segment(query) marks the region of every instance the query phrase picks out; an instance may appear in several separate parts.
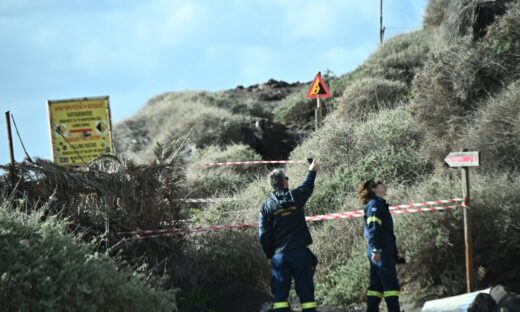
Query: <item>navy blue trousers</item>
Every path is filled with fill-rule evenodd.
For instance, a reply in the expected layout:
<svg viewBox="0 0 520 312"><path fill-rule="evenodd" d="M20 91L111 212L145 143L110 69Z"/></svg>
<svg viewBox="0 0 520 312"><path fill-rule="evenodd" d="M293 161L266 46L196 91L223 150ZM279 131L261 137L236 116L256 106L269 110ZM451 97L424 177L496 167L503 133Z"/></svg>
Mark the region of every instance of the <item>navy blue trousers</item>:
<svg viewBox="0 0 520 312"><path fill-rule="evenodd" d="M292 279L294 279L296 292L300 300L301 307L303 312L316 312L316 305L314 294L314 283L313 278L318 261L314 254L307 248L292 250L280 253L276 253L271 260L272 268L272 275L271 286L273 297L273 312L286 312L290 311L288 300Z"/></svg>
<svg viewBox="0 0 520 312"><path fill-rule="evenodd" d="M397 275L395 260L390 257L382 257L378 263L374 263L369 256L370 268L370 283L367 295L367 312L379 312L379 306L383 298L385 299L387 306L388 312L400 312L399 300L400 288Z"/></svg>

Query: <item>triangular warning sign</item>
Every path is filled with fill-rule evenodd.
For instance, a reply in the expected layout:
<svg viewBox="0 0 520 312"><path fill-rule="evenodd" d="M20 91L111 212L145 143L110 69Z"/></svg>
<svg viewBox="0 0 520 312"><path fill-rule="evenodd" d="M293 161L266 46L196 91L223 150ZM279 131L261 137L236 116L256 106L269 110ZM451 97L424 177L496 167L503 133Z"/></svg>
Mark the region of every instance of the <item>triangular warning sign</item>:
<svg viewBox="0 0 520 312"><path fill-rule="evenodd" d="M306 97L309 98L327 98L332 96L329 91L329 90L322 78L320 72L318 72L314 80L313 81L309 90Z"/></svg>

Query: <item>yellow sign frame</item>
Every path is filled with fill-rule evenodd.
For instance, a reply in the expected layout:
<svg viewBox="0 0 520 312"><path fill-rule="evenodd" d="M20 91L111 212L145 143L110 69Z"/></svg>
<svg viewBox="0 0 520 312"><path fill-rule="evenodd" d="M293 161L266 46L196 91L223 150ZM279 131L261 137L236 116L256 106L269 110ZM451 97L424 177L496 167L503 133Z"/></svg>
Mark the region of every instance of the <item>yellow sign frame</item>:
<svg viewBox="0 0 520 312"><path fill-rule="evenodd" d="M112 126L109 96L102 96L100 97L90 97L56 100L47 100L47 105L51 146L51 153L53 162L62 166L74 166L85 165L100 155L114 153L114 148L112 134Z"/></svg>

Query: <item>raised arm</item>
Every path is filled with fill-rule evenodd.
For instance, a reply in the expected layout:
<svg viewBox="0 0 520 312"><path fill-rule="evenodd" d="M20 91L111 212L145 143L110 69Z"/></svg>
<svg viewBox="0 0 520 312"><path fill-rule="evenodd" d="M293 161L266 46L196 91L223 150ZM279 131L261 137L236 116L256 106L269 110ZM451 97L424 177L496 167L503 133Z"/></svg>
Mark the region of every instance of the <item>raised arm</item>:
<svg viewBox="0 0 520 312"><path fill-rule="evenodd" d="M314 159L313 164L311 164L302 184L293 191L297 196L302 205L304 205L312 194L314 189L314 185L317 173L319 169L319 166Z"/></svg>

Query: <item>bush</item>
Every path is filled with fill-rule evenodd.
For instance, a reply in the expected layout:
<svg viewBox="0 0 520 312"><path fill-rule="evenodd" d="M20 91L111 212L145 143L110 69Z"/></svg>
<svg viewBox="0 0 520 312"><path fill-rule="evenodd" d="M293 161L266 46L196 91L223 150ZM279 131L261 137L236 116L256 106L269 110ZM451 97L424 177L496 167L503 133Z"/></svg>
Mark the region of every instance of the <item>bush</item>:
<svg viewBox="0 0 520 312"><path fill-rule="evenodd" d="M281 101L280 105L276 107L273 113L275 122L280 122L290 127L306 130L314 129L314 111L316 106L315 102L316 100L307 99L305 96L305 90L302 89L301 92L290 95Z"/></svg>
<svg viewBox="0 0 520 312"><path fill-rule="evenodd" d="M241 191L254 179L260 174L265 173L264 168L260 167L245 166L233 167L217 167L213 168L201 167L197 167L197 164L208 163L234 161L261 160L261 156L247 146L243 145L230 145L223 149L216 146L211 146L197 151L192 157L193 165L189 166L187 174L187 182L190 193L190 197L214 197L232 195Z"/></svg>
<svg viewBox="0 0 520 312"><path fill-rule="evenodd" d="M93 252L93 245L81 242L65 232L66 225L52 217L41 223L42 214L36 212L30 216L19 212L7 212L4 205L0 210L0 271L0 304L4 311L98 311L102 310L119 311L175 311L174 293L152 288L143 279L146 272L134 273L119 269L114 261L105 255Z"/></svg>
<svg viewBox="0 0 520 312"><path fill-rule="evenodd" d="M178 94L172 93L166 94L156 99L152 99L134 118L127 120L116 126L114 133L114 142L127 142L120 146L115 143L118 150L139 150L135 153L139 157L138 161L148 160L152 158L154 148L156 143L167 143L180 139L190 133L188 142L194 144L198 147L203 147L211 145L224 145L243 142L248 144L253 138L252 119L245 115L235 114L228 110L211 104L216 100L205 93L194 93L187 92ZM145 147L134 149L133 144L145 145ZM141 132L143 128L147 128L145 132Z"/></svg>
<svg viewBox="0 0 520 312"><path fill-rule="evenodd" d="M451 1L449 0L430 0L427 5L425 13L423 19L423 26L424 28L440 26L445 19L448 12L448 8Z"/></svg>
<svg viewBox="0 0 520 312"><path fill-rule="evenodd" d="M443 157L449 150L457 147L453 145L464 133L464 127L467 122L472 119L475 112L489 96L493 96L506 85L518 78L520 73L518 58L513 56L520 54L520 35L519 28L520 4L514 3L510 8L506 15L493 24L482 41L476 43L464 42L453 45L448 49L432 55L427 62L422 71L418 73L413 83L413 92L412 110L421 128L427 135L429 149L426 151L435 158Z"/></svg>
<svg viewBox="0 0 520 312"><path fill-rule="evenodd" d="M187 237L188 241L184 246L183 269L179 277L188 289L203 289L210 290L229 283L238 283L245 286L263 290L268 288L270 274L267 260L258 241L257 227L248 229L206 233ZM271 191L266 178L253 181L246 190L237 195L238 200L220 202L209 206L194 216L198 225L206 226L220 224L234 224L257 221L261 203L266 200Z"/></svg>
<svg viewBox="0 0 520 312"><path fill-rule="evenodd" d="M314 134L306 141L292 152L291 159L317 158L322 167L317 179L323 181L318 184L308 206L311 213L319 213L342 208L346 200L348 194L354 192L360 181L372 177L378 177L393 183L399 183L412 184L420 177L431 172L432 167L418 152L423 136L417 132L415 123L406 109L402 106L391 110L386 110L370 115L368 121L364 123L346 123L339 120L335 114L327 119L324 127ZM290 166L287 173L292 177L303 177L307 166Z"/></svg>
<svg viewBox="0 0 520 312"><path fill-rule="evenodd" d="M448 296L463 292L465 288L465 268L462 211L457 209L445 212L394 215L394 219L398 248L408 263L398 273L402 288L404 301L414 301ZM506 284L513 289L519 289L520 268L511 262L520 255L520 248L512 242L520 238L518 196L520 189L520 179L504 174L485 176L474 174L472 178L472 217L474 257L476 268L483 268L486 273L478 282L478 287L483 288L500 283ZM327 304L346 307L363 300L368 283L368 265L366 255L366 242L362 236L362 222L360 218L349 221L329 221L313 229L314 249L320 261L317 274L319 300ZM452 173L426 177L413 186L406 186L398 184L389 184L388 202L393 204L460 197L460 180L456 171ZM352 210L359 206L354 205L355 194L351 194ZM502 252L503 248L508 249L508 253Z"/></svg>
<svg viewBox="0 0 520 312"><path fill-rule="evenodd" d="M382 79L370 78L366 78L355 82L348 86L339 100L337 104L337 109L336 113L349 120L356 119L365 120L369 114L384 109L392 108L398 105L400 101L405 99L407 88L405 83Z"/></svg>
<svg viewBox="0 0 520 312"><path fill-rule="evenodd" d="M476 114L475 121L471 123L466 135L460 141L459 145L482 152L481 153L482 161L482 169L493 172L499 169L507 168L513 170L520 170L520 145L518 141L520 134L519 119L520 121L520 81L517 81L495 97L490 99L480 111Z"/></svg>
<svg viewBox="0 0 520 312"><path fill-rule="evenodd" d="M423 65L430 48L431 32L426 30L423 30L394 37L386 41L362 64L358 70L360 71L359 76L385 79L404 82L409 85L413 79L416 73Z"/></svg>

